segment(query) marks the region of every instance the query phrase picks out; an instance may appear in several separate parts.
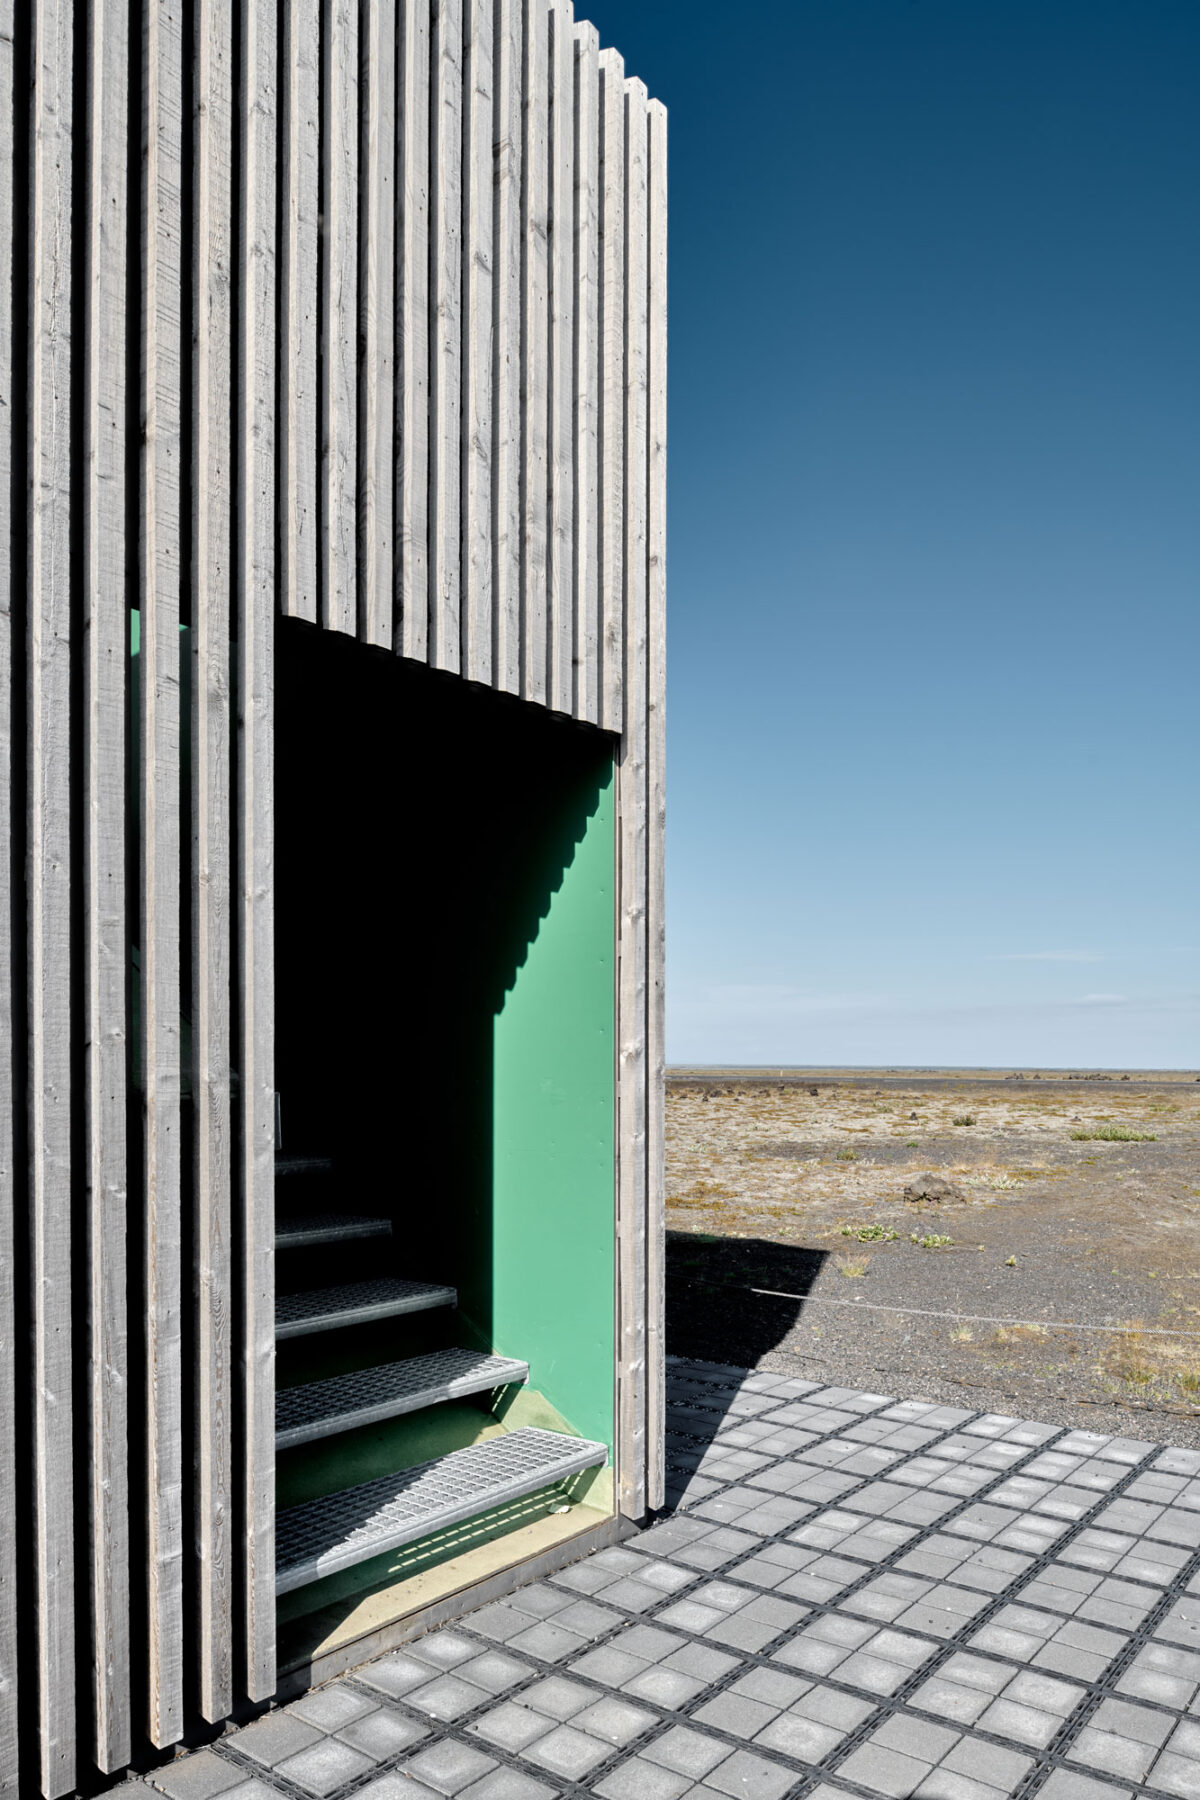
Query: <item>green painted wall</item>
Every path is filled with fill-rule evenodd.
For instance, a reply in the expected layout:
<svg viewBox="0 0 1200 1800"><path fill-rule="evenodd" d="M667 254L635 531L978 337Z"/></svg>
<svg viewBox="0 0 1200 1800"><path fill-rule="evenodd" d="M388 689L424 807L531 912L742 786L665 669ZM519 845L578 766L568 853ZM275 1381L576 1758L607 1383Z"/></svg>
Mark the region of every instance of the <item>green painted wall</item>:
<svg viewBox="0 0 1200 1800"><path fill-rule="evenodd" d="M528 1359L531 1382L582 1435L612 1443L614 1331L614 930L615 874L612 769L598 790L592 815L494 1023L492 1335L496 1350Z"/></svg>

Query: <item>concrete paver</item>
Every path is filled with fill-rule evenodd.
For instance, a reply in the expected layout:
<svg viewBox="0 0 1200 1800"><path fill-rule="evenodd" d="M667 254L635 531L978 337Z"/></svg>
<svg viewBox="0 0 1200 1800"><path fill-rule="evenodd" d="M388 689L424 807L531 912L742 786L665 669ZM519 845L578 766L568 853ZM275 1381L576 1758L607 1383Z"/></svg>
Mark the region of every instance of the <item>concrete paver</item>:
<svg viewBox="0 0 1200 1800"><path fill-rule="evenodd" d="M555 1800L912 1800L1200 1800L1200 1454L1138 1440L676 1360L669 1365L669 1512L648 1530L418 1640L118 1789L123 1800L156 1793L180 1800Z"/></svg>

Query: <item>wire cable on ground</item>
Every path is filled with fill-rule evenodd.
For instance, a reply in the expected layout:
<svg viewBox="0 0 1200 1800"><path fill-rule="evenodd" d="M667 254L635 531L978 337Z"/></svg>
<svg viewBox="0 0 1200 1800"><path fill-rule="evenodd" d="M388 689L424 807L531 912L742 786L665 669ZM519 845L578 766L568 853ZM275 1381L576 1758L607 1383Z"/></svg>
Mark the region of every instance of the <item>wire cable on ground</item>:
<svg viewBox="0 0 1200 1800"><path fill-rule="evenodd" d="M877 1310L899 1315L949 1319L959 1322L1031 1327L1038 1330L1053 1330L1099 1332L1118 1335L1162 1335L1187 1338L1200 1338L1200 1332L1138 1325L1134 1326L1096 1325L1079 1323L964 1314L957 1312L886 1305L854 1299L836 1299L764 1289L743 1284L701 1281L694 1284L792 1300L807 1305L819 1304L862 1310Z"/></svg>

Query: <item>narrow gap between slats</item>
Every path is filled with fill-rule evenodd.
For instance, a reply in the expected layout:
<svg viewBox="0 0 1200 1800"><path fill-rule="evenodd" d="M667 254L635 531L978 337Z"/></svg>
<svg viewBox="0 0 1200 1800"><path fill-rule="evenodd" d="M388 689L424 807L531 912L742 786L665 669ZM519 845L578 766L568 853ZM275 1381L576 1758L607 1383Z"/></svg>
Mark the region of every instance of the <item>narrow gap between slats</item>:
<svg viewBox="0 0 1200 1800"><path fill-rule="evenodd" d="M14 329L16 290L24 292L23 221L18 217L23 134L16 71L23 46L17 37L12 0L0 3L0 273L0 326L0 865L12 896L22 893L19 812L25 786L19 777L24 739L16 686L23 679L23 657L16 639L24 615L18 590L23 572L12 498L21 491L24 372ZM10 1527L0 1538L0 1795L15 1796L19 1787L18 1564L29 1547L20 1541L23 1509L18 1506L18 1462L17 1307L18 1230L15 1214L19 1187L16 1172L23 1057L18 1042L20 1004L17 973L23 948L18 904L0 907L0 1506Z"/></svg>

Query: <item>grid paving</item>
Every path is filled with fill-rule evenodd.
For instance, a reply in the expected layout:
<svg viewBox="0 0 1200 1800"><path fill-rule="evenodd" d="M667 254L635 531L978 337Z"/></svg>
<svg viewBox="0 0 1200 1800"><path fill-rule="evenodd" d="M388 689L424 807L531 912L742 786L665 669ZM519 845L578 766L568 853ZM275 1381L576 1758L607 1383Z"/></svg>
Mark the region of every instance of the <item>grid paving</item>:
<svg viewBox="0 0 1200 1800"><path fill-rule="evenodd" d="M685 1800L1200 1800L1200 1452L707 1364L672 1360L668 1368L670 1511L645 1532L501 1599L122 1787L129 1800L149 1789L175 1800L458 1800Z"/></svg>

